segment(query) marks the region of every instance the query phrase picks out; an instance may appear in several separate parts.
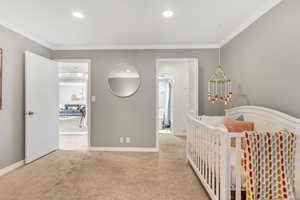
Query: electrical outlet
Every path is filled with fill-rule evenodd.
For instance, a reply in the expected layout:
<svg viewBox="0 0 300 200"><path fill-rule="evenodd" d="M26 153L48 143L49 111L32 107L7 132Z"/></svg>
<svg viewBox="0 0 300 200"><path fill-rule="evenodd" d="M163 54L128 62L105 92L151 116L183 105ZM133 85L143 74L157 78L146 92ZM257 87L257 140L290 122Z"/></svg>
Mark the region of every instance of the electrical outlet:
<svg viewBox="0 0 300 200"><path fill-rule="evenodd" d="M130 137L126 137L126 143L130 143L131 141Z"/></svg>
<svg viewBox="0 0 300 200"><path fill-rule="evenodd" d="M120 143L124 143L124 138L122 137L120 137Z"/></svg>

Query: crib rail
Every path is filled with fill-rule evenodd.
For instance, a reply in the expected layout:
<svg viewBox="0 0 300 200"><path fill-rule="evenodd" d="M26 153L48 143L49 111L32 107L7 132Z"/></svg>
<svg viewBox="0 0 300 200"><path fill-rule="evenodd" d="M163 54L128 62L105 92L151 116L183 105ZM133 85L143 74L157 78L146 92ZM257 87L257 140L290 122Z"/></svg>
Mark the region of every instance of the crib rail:
<svg viewBox="0 0 300 200"><path fill-rule="evenodd" d="M241 164L240 159L242 154L241 145L241 138L244 136L240 133L230 134L219 128L214 127L201 121L199 117L195 117L188 115L188 124L187 147L186 151L187 153L187 158L192 167L210 196L212 200L231 200L231 190L235 189L235 200L241 200ZM236 172L235 183L236 183L234 188L231 187L231 156L232 152L230 144L232 138L236 138L236 146L235 151L236 155L235 168Z"/></svg>

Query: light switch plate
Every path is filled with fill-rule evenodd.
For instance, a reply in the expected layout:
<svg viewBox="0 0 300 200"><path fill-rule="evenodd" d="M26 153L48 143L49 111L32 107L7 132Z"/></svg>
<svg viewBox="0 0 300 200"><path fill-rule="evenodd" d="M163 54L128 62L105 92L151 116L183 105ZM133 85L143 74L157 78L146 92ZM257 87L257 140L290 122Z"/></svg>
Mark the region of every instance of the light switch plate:
<svg viewBox="0 0 300 200"><path fill-rule="evenodd" d="M92 100L91 98L92 102L96 102L96 96L92 96Z"/></svg>
<svg viewBox="0 0 300 200"><path fill-rule="evenodd" d="M122 137L120 137L120 143L124 143L124 138Z"/></svg>
<svg viewBox="0 0 300 200"><path fill-rule="evenodd" d="M131 138L130 137L126 137L126 143L130 143L131 142Z"/></svg>

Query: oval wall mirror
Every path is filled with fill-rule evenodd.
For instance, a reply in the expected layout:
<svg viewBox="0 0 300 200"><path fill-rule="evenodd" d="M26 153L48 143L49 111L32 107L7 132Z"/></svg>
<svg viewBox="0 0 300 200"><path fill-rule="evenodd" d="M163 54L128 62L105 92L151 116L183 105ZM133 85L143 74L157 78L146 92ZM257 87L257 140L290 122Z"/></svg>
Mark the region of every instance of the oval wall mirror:
<svg viewBox="0 0 300 200"><path fill-rule="evenodd" d="M108 78L108 84L110 89L113 94L119 97L127 97L131 96L136 93L140 86L140 76L135 67L130 65L126 63L122 63L117 65L113 67L113 70L109 73Z"/></svg>

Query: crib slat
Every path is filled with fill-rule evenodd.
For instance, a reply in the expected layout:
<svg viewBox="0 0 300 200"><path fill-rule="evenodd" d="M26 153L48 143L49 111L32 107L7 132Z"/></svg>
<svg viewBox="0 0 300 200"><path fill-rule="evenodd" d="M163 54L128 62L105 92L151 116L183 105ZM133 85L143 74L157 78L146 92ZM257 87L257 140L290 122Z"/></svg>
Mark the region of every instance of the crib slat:
<svg viewBox="0 0 300 200"><path fill-rule="evenodd" d="M205 144L206 151L204 151L205 155L205 180L207 181L208 175L207 171L208 173L207 167L208 169L207 160L208 160L207 157L208 157L207 154L207 145L208 147L207 142L207 129L205 129L205 136L204 143L205 141L204 145Z"/></svg>
<svg viewBox="0 0 300 200"><path fill-rule="evenodd" d="M199 128L197 125L195 132L195 150L196 158L195 165L196 163L196 168L199 169L198 166L198 161L199 157L198 152L198 132Z"/></svg>
<svg viewBox="0 0 300 200"><path fill-rule="evenodd" d="M198 129L198 125L195 130L195 162L197 165L198 153L197 149L198 141L197 135Z"/></svg>
<svg viewBox="0 0 300 200"><path fill-rule="evenodd" d="M196 126L195 125L194 136L194 161L197 168L197 131L198 127Z"/></svg>
<svg viewBox="0 0 300 200"><path fill-rule="evenodd" d="M230 195L231 177L231 157L230 152L231 154L230 143L230 139L229 135L224 135L221 139L222 142L221 149L222 154L221 159L220 172L221 170L220 177L221 177L220 184L221 188L220 189L220 199L223 200L230 200L231 198L230 199L231 193Z"/></svg>
<svg viewBox="0 0 300 200"><path fill-rule="evenodd" d="M206 166L207 170L207 183L209 184L210 175L209 172L210 172L209 165L209 160L210 162L209 155L210 150L209 137L209 131L210 130L206 129L206 147L207 145L206 152L206 156L207 168Z"/></svg>
<svg viewBox="0 0 300 200"><path fill-rule="evenodd" d="M193 136L193 160L196 165L196 134L197 126L194 127Z"/></svg>
<svg viewBox="0 0 300 200"><path fill-rule="evenodd" d="M213 147L212 140L212 136L210 133L209 138L209 143L208 141L209 147L209 183L212 188L212 170L213 172L212 165L212 161L213 161L212 157Z"/></svg>
<svg viewBox="0 0 300 200"><path fill-rule="evenodd" d="M206 140L207 144L207 175L208 173L207 181L210 186L210 180L211 176L210 171L210 147L211 149L210 142L210 138L209 131L207 128L207 142Z"/></svg>
<svg viewBox="0 0 300 200"><path fill-rule="evenodd" d="M204 141L203 137L204 133L204 129L205 128L201 127L201 138L200 136L201 144L201 154L200 152L201 156L201 173L203 177L204 175L204 158L203 153L205 150L203 143Z"/></svg>
<svg viewBox="0 0 300 200"><path fill-rule="evenodd" d="M210 134L206 135L208 136L208 141L207 139L208 147L208 159L207 157L208 163L208 176L209 174L208 179L208 183L210 186L211 188L211 181L212 177L211 176L211 153L212 149L211 142L211 136Z"/></svg>
<svg viewBox="0 0 300 200"><path fill-rule="evenodd" d="M215 173L215 163L216 159L215 161L216 153L216 137L215 133L213 133L212 138L212 147L213 145L212 154L212 189L215 195L215 184L216 180Z"/></svg>
<svg viewBox="0 0 300 200"><path fill-rule="evenodd" d="M217 146L216 150L217 148L216 161L216 195L219 200L220 194L220 154L221 150L220 145L220 139L219 141L220 137L218 135L217 138Z"/></svg>
<svg viewBox="0 0 300 200"><path fill-rule="evenodd" d="M241 200L241 175L242 177L241 170L241 161L240 163L241 157L241 138L237 137L236 140L236 164L235 162L236 170L236 190L235 199L237 200Z"/></svg>
<svg viewBox="0 0 300 200"><path fill-rule="evenodd" d="M189 154L189 141L190 135L189 137L190 129L190 125L188 125L187 128L187 132L186 145L186 151L187 157Z"/></svg>
<svg viewBox="0 0 300 200"><path fill-rule="evenodd" d="M209 177L210 179L209 172L209 147L210 149L209 141L209 137L208 133L209 131L207 128L206 135L206 159L207 167L206 165L207 178L206 180L209 185Z"/></svg>
<svg viewBox="0 0 300 200"><path fill-rule="evenodd" d="M190 139L191 137L190 142L191 148L190 146L191 154L191 158L193 161L193 136L194 126L191 127L191 130Z"/></svg>
<svg viewBox="0 0 300 200"><path fill-rule="evenodd" d="M201 134L201 130L199 126L198 129L198 168L200 172L201 168L201 142L200 138Z"/></svg>
<svg viewBox="0 0 300 200"><path fill-rule="evenodd" d="M206 154L205 149L206 151L206 145L205 141L206 137L206 130L207 129L203 128L203 135L202 139L203 149L203 153L202 151L203 157L202 156L203 160L203 176L205 180L206 176L206 170L205 172L206 168L206 159L205 154L206 156L205 152Z"/></svg>
<svg viewBox="0 0 300 200"><path fill-rule="evenodd" d="M199 171L200 169L200 130L198 125L197 130L197 167Z"/></svg>

